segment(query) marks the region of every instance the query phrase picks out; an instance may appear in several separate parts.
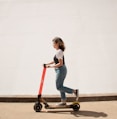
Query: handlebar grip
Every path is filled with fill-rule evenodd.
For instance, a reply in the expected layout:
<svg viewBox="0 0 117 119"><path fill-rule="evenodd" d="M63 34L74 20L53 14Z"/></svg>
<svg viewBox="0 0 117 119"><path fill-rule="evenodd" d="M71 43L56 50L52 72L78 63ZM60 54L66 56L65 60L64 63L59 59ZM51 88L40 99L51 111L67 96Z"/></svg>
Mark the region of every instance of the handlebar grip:
<svg viewBox="0 0 117 119"><path fill-rule="evenodd" d="M43 67L46 68L46 64L43 64Z"/></svg>

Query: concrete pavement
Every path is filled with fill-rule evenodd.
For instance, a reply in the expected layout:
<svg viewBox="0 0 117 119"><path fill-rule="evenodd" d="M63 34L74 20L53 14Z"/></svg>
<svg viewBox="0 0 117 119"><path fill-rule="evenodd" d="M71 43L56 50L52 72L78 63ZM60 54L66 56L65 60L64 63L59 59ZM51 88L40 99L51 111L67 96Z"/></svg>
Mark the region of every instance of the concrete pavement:
<svg viewBox="0 0 117 119"><path fill-rule="evenodd" d="M83 119L88 118L93 119L97 118L106 119L116 119L117 117L117 101L99 101L95 102L81 102L80 105L81 107L79 112L73 112L73 110L71 109L50 109L52 110L43 108L41 112L38 113L33 110L33 107L34 103L2 103L1 101L0 106L0 119L50 119L48 118L53 119L77 119L75 118Z"/></svg>

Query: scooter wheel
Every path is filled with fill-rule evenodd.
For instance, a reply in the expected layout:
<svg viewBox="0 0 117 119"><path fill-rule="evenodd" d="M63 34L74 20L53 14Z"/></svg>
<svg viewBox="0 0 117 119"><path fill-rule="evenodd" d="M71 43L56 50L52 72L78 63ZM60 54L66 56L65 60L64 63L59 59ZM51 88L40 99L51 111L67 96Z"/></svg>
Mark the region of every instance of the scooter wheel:
<svg viewBox="0 0 117 119"><path fill-rule="evenodd" d="M34 109L36 112L40 112L42 108L42 104L40 102L36 102L34 105Z"/></svg>
<svg viewBox="0 0 117 119"><path fill-rule="evenodd" d="M79 104L75 104L73 107L74 112L75 111L79 111L80 107L80 105Z"/></svg>

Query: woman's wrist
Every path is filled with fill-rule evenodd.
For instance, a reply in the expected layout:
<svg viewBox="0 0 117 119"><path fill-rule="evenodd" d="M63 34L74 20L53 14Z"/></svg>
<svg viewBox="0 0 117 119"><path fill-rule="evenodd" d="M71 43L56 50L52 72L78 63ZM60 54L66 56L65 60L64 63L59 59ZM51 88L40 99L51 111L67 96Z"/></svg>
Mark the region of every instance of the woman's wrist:
<svg viewBox="0 0 117 119"><path fill-rule="evenodd" d="M55 66L48 65L45 67L50 68L55 68Z"/></svg>

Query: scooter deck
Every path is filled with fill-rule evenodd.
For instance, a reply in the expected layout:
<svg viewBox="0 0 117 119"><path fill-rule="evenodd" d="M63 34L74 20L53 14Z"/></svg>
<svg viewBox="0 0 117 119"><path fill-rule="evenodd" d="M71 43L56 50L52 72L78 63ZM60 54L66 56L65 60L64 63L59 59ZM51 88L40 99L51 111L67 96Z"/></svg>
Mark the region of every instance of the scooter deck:
<svg viewBox="0 0 117 119"><path fill-rule="evenodd" d="M73 102L73 103L65 105L61 106L63 105L50 105L47 107L45 108L48 109L60 109L69 108L73 108L75 104L76 105L79 105L79 102Z"/></svg>

